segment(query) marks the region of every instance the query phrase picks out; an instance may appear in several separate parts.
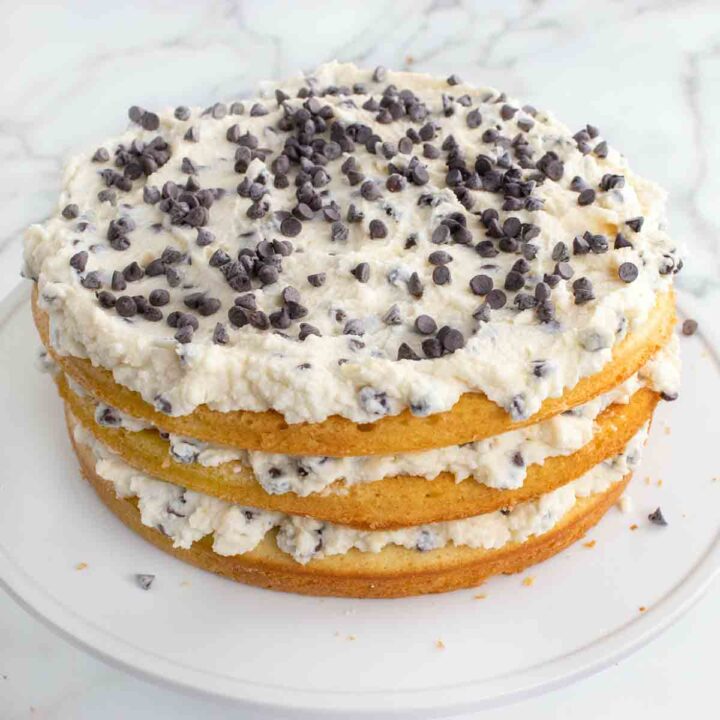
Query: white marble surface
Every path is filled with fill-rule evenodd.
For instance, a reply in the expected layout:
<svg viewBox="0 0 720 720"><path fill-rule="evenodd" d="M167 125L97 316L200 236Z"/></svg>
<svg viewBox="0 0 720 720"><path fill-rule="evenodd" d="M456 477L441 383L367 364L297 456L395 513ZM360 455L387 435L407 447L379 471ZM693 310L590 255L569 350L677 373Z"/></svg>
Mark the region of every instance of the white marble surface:
<svg viewBox="0 0 720 720"><path fill-rule="evenodd" d="M704 306L720 309L720 221L717 213L720 184L712 169L720 153L720 3L660 0L565 2L366 0L359 2L200 1L128 0L122 3L88 2L4 3L0 31L0 60L4 70L0 105L0 296L18 282L21 228L47 214L55 202L63 157L122 128L128 105L201 104L241 96L261 79L280 77L334 58L447 74L455 72L468 81L494 85L537 106L552 109L573 128L589 121L600 126L612 144L627 152L635 168L664 185L671 194L670 221L676 235L690 247L691 257L679 280ZM230 707L155 687L110 668L63 643L2 595L0 599L0 719L47 718L54 720L238 717ZM714 704L712 669L719 664L720 588L716 586L695 610L662 638L623 664L571 688L486 715L493 718L574 716L583 718L638 717L673 718Z"/></svg>

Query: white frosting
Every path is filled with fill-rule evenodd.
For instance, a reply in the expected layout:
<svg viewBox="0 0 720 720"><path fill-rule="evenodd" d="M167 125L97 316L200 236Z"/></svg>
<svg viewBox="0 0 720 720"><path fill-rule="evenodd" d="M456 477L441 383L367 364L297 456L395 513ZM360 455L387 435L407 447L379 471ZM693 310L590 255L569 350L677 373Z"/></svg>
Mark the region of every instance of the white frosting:
<svg viewBox="0 0 720 720"><path fill-rule="evenodd" d="M51 341L57 352L86 358L112 371L116 381L139 392L145 400L174 415L189 413L201 403L219 411L276 409L290 422L319 422L336 413L357 422L370 422L408 407L418 416L449 410L464 392L480 391L519 418L534 413L545 398L558 395L610 361L612 345L645 323L658 293L668 289L672 275L659 275L659 267L675 264L675 244L665 232L665 195L657 186L632 174L623 156L611 147L606 158L579 152L569 130L549 114L538 112L525 136L536 162L550 149L564 162L564 176L557 182L547 180L532 192L545 203L539 211L500 212L500 222L512 215L541 229L532 243L539 251L525 282L530 293L542 274L553 271L552 247L585 232L610 233L610 253L571 256L575 280L583 275L592 281L596 300L576 306L569 283L562 282L551 292L557 323L538 324L533 310L516 311L509 291L507 307L491 312L491 322L480 323L471 316L482 300L468 289L470 277L488 273L499 288L518 254L502 252L490 260L480 257L471 246L431 244L430 235L451 212L465 215L474 244L487 238L477 216L466 210L445 183L447 152L434 161L423 157L422 143L391 161L406 164L414 154L428 167L429 183L391 194L385 187L388 160L357 143L354 155L365 178L376 180L383 194L379 200L364 200L339 169L347 154L326 164L332 178L322 202L336 201L344 220L351 201L364 215L364 221L350 224L347 240L330 241L330 226L319 213L292 241L295 251L283 260L279 282L253 289L259 307L269 314L280 307L280 293L287 285L297 288L309 313L303 319L322 332L299 343L297 321L283 334L228 325L228 345L212 344L214 324L225 321L236 294L207 259L219 248L236 258L240 248L254 248L259 240L281 238L276 212L296 205L293 169L288 190L274 188L270 169L287 136L275 129L284 112L273 99L265 98L266 116L229 115L219 120L194 108L188 121L177 120L170 109L160 114L160 130L151 133L135 125L103 145L113 154L117 145L163 137L172 149L172 159L150 176L134 180L131 192L117 191L117 205L99 201L97 194L105 187L98 172L114 166L90 161L92 150L69 161L57 210L48 221L27 230L25 249L26 273L38 281L41 307L50 315ZM304 101L294 97L299 87L323 88L362 82L377 100L388 82L410 90L430 108L427 120L378 123L373 112L360 108L370 95L326 95L321 98L341 124L363 123L388 142L395 143L429 119L437 125L436 148L452 134L471 169L479 152L495 159L506 150L481 138L493 126L510 140L519 132L518 120L532 120L523 110L510 120L501 119L497 93L410 73L390 73L383 83L373 82L369 71L334 63L319 68L313 77L282 84L292 97L286 106L298 109ZM177 343L167 323L125 318L100 307L94 293L79 282L95 270L108 290L111 272L135 261L144 267L170 245L187 254L177 267L182 279L163 312L184 308L183 297L200 290L222 301L220 312L200 320L190 344ZM142 200L144 186L186 181L180 165L186 156L196 165L199 185L227 191L211 208L208 228L217 238L207 247L197 247L195 228L170 224L168 215ZM436 360L396 360L399 345L405 341L422 355L413 320L424 313L463 332L466 347ZM225 138L234 123L256 136L270 155L254 159L244 175L233 171L236 146ZM256 221L245 215L251 201L234 192L243 177L267 179L270 213ZM624 188L598 192L595 203L581 208L570 180L579 175L595 190L607 172L624 176ZM122 252L110 249L105 238L110 220L132 218L131 247ZM453 255L451 284L434 285L428 255L441 248ZM474 213L502 206L502 195L471 189ZM144 294L167 285L164 277L147 277L128 285L127 295ZM640 269L635 283L620 282L617 267L631 261ZM425 292L419 300L409 294L406 281L414 271L421 277ZM80 274L68 265L70 257L82 249L90 252L86 269ZM388 226L387 238L369 239L369 222L380 219ZM370 281L361 284L349 272L360 262L370 263ZM635 247L612 250L615 229L623 230ZM449 100L453 115L443 113L443 96L470 96L471 107ZM80 219L67 221L59 212L68 202L79 205ZM466 115L479 107L484 121L479 128L469 129ZM343 334L348 320L361 321L363 338ZM401 324L387 325L381 319L396 304ZM624 222L643 215L643 231L634 234ZM327 283L312 288L307 276L327 272ZM430 193L436 206L418 207L419 196ZM199 143L183 140L190 125L199 133ZM546 361L542 378L532 371L536 361ZM416 248L403 249L410 235L416 236Z"/></svg>
<svg viewBox="0 0 720 720"><path fill-rule="evenodd" d="M323 456L293 456L235 449L170 434L168 452L175 461L214 467L230 462L249 467L267 493L276 494L291 492L304 496L323 491L341 478L345 486L376 481L388 477L407 475L433 479L443 472L454 474L456 482L470 478L496 489L514 489L522 486L529 466L543 464L550 457L571 454L590 442L596 429L595 418L612 403L626 404L639 388L646 386L671 397L677 394L679 383L679 358L677 340L675 336L640 372L609 392L579 407L528 427L504 433L481 441L426 451L380 456L362 456L338 458ZM95 418L103 424L135 431L153 427L112 408L107 423L106 405L98 404Z"/></svg>
<svg viewBox="0 0 720 720"><path fill-rule="evenodd" d="M424 551L440 548L450 544L474 548L497 549L509 542L523 542L529 537L550 531L574 505L577 499L604 491L631 471L638 463L647 432L647 425L632 439L622 454L597 466L580 478L534 500L519 504L509 511L497 511L461 520L435 523L388 531L366 531L303 517L243 507L158 480L137 471L103 446L78 423L75 427L75 441L91 449L96 459L96 472L102 478L112 483L119 498L136 497L143 524L159 529L171 539L175 547L186 548L207 535L213 535L213 550L224 557L251 552L270 530L277 528L277 543L279 548L300 563L335 555L343 555L351 549L377 553L389 544Z"/></svg>

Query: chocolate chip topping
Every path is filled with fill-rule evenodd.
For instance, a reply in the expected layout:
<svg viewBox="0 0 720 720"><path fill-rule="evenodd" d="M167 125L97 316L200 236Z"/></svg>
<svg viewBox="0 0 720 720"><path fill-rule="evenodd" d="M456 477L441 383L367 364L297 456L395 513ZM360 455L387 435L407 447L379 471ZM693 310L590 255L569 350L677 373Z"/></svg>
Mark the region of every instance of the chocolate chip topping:
<svg viewBox="0 0 720 720"><path fill-rule="evenodd" d="M527 105L521 109L500 93L484 97L452 89L462 81L454 74L441 87L436 104L426 104L410 89L387 83L387 70L376 67L371 80L350 87L320 87L314 78L297 90L278 90L258 102L210 105L203 113L181 105L161 123L158 115L134 105L128 114L135 127L135 141L101 147L91 157L97 186L83 202L81 222L62 225L76 237L103 217L97 247L80 240L69 261L75 281L93 293L98 305L128 327L161 321L178 344L242 345L247 334L267 333L273 343L316 342L313 337L337 335L347 362L394 355L400 360L441 359L463 348L485 323L515 318L553 333L564 326L566 287L579 306L595 300L592 282L601 259L586 256L625 251L618 261L601 267L617 267L617 279L632 284L647 267L637 238L641 263L625 235L642 231L643 217L629 218L611 243L595 220L607 207L638 207L615 168L606 143L592 125L575 134L573 143L555 136L546 115ZM547 238L548 224L542 213L544 197L566 197L576 207L572 217L587 218L589 230L574 237ZM660 274L674 273L681 266L672 251L661 261ZM82 208L72 202L60 214L67 221L78 220ZM107 245L126 259L103 268ZM525 400L521 394L510 403L513 416L523 416ZM379 326L388 340L382 348L371 339ZM380 311L372 307L375 293L387 298ZM207 147L221 146L217 160L207 156ZM339 277L340 290L323 286ZM306 371L320 363L294 363ZM233 181L221 181L226 164ZM368 309L358 307L358 298L367 299ZM188 348L173 350L188 358Z"/></svg>

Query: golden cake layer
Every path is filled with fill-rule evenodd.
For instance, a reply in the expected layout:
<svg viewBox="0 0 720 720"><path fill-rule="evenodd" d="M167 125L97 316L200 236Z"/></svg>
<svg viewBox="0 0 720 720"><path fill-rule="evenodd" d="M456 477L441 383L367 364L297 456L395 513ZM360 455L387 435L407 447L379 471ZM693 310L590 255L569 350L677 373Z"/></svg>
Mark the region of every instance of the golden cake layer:
<svg viewBox="0 0 720 720"><path fill-rule="evenodd" d="M325 491L301 497L294 493L268 494L255 478L251 468L232 462L213 467L178 462L169 455L169 443L154 429L135 432L102 426L95 422L93 399L72 393L61 374L57 381L67 409L83 427L131 466L152 477L237 504L309 517L363 529L390 529L469 517L510 507L556 489L582 476L597 464L620 453L629 441L651 418L659 399L658 393L645 388L638 390L627 404L614 404L605 409L596 420L596 431L591 441L573 454L548 457L543 464L529 466L522 488L510 490L494 489L471 478L456 483L454 475L445 471L432 480L421 477L402 475L346 487L342 481L337 481Z"/></svg>
<svg viewBox="0 0 720 720"><path fill-rule="evenodd" d="M614 348L612 361L597 374L585 377L559 397L547 399L536 414L525 420L513 422L507 412L484 395L477 393L464 394L450 411L423 417L414 416L407 410L398 415L385 417L370 424L359 424L335 415L320 424L288 424L279 413L239 411L223 413L202 406L189 415L171 416L160 413L142 399L139 394L116 383L108 370L93 366L89 360L56 354L49 341L47 316L38 306L36 292L33 297L33 314L43 343L64 372L93 396L133 417L144 420L165 431L238 448L296 455L358 456L417 451L472 442L535 423L588 401L614 388L636 372L668 341L675 323L674 295L670 292L658 296L655 308L642 328L629 335Z"/></svg>

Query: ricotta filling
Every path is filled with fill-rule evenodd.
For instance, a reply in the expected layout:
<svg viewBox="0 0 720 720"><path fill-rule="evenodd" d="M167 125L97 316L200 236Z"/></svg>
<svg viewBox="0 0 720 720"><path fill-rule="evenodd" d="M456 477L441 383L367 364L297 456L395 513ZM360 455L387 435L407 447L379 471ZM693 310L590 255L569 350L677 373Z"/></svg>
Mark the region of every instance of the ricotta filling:
<svg viewBox="0 0 720 720"><path fill-rule="evenodd" d="M395 193L385 190L388 160L357 145L357 172L383 189L380 197L362 195L339 170L349 154L327 161L330 180L321 192L345 214L351 203L362 220L347 225L347 237L330 239L330 225L319 216L303 225L277 283L252 288L259 308L268 315L282 307L281 293L286 286L299 290L308 315L303 319L321 332L300 339L295 328L282 333L226 324L236 295L208 260L219 249L231 256L281 237L278 210L294 207L295 183L285 189L272 185L273 162L283 151L283 134L276 129L284 113L269 93L259 99L267 113L218 116L196 107L180 119L170 109L160 113L158 131L133 126L101 147L109 158L121 143L125 148L147 144L159 133L172 153L168 161L150 174L133 180L131 189L109 202L101 171L115 170L110 161L92 161L95 148L72 159L66 169L59 206L47 222L30 227L25 238L25 275L37 281L41 307L49 314L51 343L59 353L88 358L168 415L186 415L203 403L216 410L279 411L289 423L320 422L336 414L364 424L407 408L422 416L449 410L463 393L480 391L518 418L531 416L547 397L554 397L611 362L612 347L628 333L643 328L659 294L670 289L673 271L679 269L678 248L665 231L665 193L632 172L620 152L581 154L570 130L548 113L520 110L511 121L500 116L505 105L493 89L456 85L426 75L389 72L382 83L353 65L330 63L309 76L280 84L289 95L284 108L302 108L297 91L364 84L362 95L324 94L322 100L345 127L360 122L394 148L415 125L405 119L385 125L361 105L370 97L379 98L388 83L412 92L427 106L437 148L451 137L471 165L480 153L501 167L509 150L484 132L500 126L509 142L522 122L531 127L522 133L535 160L552 151L565 166L561 180L541 182L534 191L542 209L513 211L513 218L539 228L528 288L555 268L554 247L586 232L609 235L610 252L571 255L574 277L590 279L596 299L577 305L569 284L563 281L552 292L556 321L540 324L531 310L519 311L509 297L506 307L491 310L489 323L475 318L482 299L469 290L470 279L487 274L499 289L519 255L509 251L485 260L469 245L450 244L452 281L437 285L427 256L436 249L432 232L453 215L464 215L474 243L486 237L477 213L498 210L501 223L507 218L502 196L484 189L467 190L476 202L469 213L447 184L446 152L437 159L424 157L421 143L411 151L427 166L428 182ZM171 245L180 257L164 313L187 310L183 295L207 292L221 303L218 315L194 317L199 326L186 345L174 339L175 328L137 316L125 317L100 306L92 286L110 287L111 276L135 261L143 269ZM215 239L203 247L196 242L196 228L172 223L158 206L143 201L144 189L187 180L187 160L202 188L221 188L204 227ZM233 125L256 138L265 154L252 160L243 178L265 182L270 212L260 219L248 217L249 200L234 191L243 176L234 170L236 145L227 139ZM421 339L414 322L424 314L463 333L464 346L435 360L396 359L403 342L419 352ZM572 180L578 176L591 188L601 188L605 176L622 176L623 184L599 192L594 203L580 208ZM108 223L121 220L132 229L130 247L119 253L107 245ZM128 286L127 293L147 296L166 280L145 275ZM618 267L625 262L638 267L638 277L629 284L618 278ZM407 286L414 273L424 282L422 297L409 295ZM381 220L388 229L386 238L369 237L370 224ZM213 343L217 320L228 325L225 345ZM368 280L360 283L352 273L365 261L371 267ZM81 251L88 252L87 266L80 272L69 263ZM613 236L620 229L632 242L613 250ZM467 114L482 109L482 127L472 128ZM79 208L76 221L61 215L68 203ZM637 232L628 229L627 221L641 216L645 222ZM325 272L327 282L315 287L307 278Z"/></svg>
<svg viewBox="0 0 720 720"><path fill-rule="evenodd" d="M501 510L461 520L434 523L387 531L368 531L309 518L262 510L231 503L155 479L134 469L96 440L92 434L76 422L74 432L76 442L90 449L95 459L95 471L103 479L111 483L118 498L137 498L142 524L162 531L177 548L190 548L194 542L212 534L213 551L222 556L240 555L252 551L271 530L277 530L276 540L278 548L301 564L317 559L344 554L352 549L375 554L390 544L422 552L454 545L487 550L500 548L511 542L522 543L529 538L550 531L573 508L577 499L603 492L637 467L649 425L644 426L628 444L623 453L598 465L580 478L534 500L521 503L509 510Z"/></svg>
<svg viewBox="0 0 720 720"><path fill-rule="evenodd" d="M302 497L322 492L339 479L347 486L377 481L387 477L406 475L433 479L443 472L452 473L457 483L470 478L495 489L517 489L523 484L530 465L542 465L550 457L572 454L591 441L597 427L595 420L610 404L627 404L638 388L648 387L669 397L676 396L679 384L679 367L678 338L674 335L670 342L642 369L619 386L583 405L528 427L511 431L476 442L425 451L379 456L336 457L322 456L296 456L235 449L173 434L160 433L169 441L168 452L173 460L184 464L197 463L206 467L215 467L228 463L251 468L256 479L268 494L294 493ZM96 403L95 420L101 426L121 428L132 432L156 428L102 403ZM71 382L71 389L82 394L82 390Z"/></svg>

